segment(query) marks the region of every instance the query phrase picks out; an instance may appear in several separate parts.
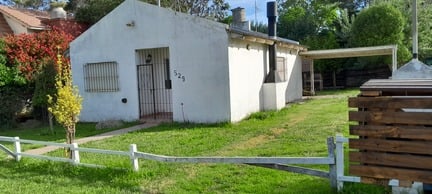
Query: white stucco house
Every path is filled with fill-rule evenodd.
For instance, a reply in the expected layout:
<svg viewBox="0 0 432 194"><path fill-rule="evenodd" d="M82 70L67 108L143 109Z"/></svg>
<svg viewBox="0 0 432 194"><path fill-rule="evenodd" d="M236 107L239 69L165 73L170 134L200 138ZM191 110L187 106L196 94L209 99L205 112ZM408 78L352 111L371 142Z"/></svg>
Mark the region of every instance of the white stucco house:
<svg viewBox="0 0 432 194"><path fill-rule="evenodd" d="M301 58L297 53L306 49L297 42L250 31L246 28L230 27L224 24L159 7L136 0L127 0L73 41L70 46L70 53L74 84L78 86L83 99L83 107L80 117L81 121L99 121L113 119L119 119L128 121L135 120L151 115L155 117L168 115L173 121L206 123L223 122L236 122L257 111L283 108L287 102L295 101L302 97L302 81ZM278 83L264 83L270 71L268 45L277 45L277 63L275 72L279 78Z"/></svg>

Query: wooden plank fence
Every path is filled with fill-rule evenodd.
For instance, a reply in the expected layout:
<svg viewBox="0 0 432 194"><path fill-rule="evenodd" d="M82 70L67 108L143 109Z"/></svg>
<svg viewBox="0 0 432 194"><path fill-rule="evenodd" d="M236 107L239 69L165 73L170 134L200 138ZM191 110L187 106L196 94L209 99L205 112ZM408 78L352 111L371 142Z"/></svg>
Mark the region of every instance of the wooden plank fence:
<svg viewBox="0 0 432 194"><path fill-rule="evenodd" d="M432 183L432 89L432 80L371 80L363 85L360 89L361 93L358 97L350 98L348 103L350 108L358 109L349 112L349 120L357 122L357 124L349 126L350 134L358 137L349 139L349 163L350 161L349 173L356 176L360 176L363 182L380 184L384 184L393 179L396 179L408 186L415 182Z"/></svg>

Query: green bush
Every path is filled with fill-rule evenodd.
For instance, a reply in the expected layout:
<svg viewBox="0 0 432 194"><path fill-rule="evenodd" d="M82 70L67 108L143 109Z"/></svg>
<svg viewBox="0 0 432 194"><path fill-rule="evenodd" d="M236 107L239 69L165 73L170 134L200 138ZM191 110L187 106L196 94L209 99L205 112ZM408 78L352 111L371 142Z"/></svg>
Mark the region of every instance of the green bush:
<svg viewBox="0 0 432 194"><path fill-rule="evenodd" d="M352 34L350 41L350 46L353 47L378 46L383 45L398 45L398 52L397 54L399 63L403 63L410 58L410 54L405 44L403 44L404 40L404 27L406 22L401 12L390 4L380 4L361 11L354 21L351 32ZM369 64L367 65L386 64L391 64L391 58L389 55L384 57L373 57L363 58L358 62Z"/></svg>
<svg viewBox="0 0 432 194"><path fill-rule="evenodd" d="M0 87L0 94L1 92L0 99L0 127L2 127L11 128L16 127L16 118L17 114L22 106L23 102L24 102L23 97L22 88L15 85L7 85L9 86L4 86Z"/></svg>

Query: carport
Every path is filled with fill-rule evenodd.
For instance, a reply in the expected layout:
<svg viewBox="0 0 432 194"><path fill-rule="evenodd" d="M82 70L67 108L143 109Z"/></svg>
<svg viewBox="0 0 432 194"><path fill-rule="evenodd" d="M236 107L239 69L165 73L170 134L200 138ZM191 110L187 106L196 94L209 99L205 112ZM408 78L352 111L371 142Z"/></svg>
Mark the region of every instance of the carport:
<svg viewBox="0 0 432 194"><path fill-rule="evenodd" d="M299 55L306 59L311 59L310 67L310 71L311 94L313 95L315 94L314 79L314 65L313 60L318 59L324 59L343 58L358 57L373 56L392 55L392 72L397 71L397 45L388 45L384 46L364 47L353 48L321 50L305 51L299 53Z"/></svg>

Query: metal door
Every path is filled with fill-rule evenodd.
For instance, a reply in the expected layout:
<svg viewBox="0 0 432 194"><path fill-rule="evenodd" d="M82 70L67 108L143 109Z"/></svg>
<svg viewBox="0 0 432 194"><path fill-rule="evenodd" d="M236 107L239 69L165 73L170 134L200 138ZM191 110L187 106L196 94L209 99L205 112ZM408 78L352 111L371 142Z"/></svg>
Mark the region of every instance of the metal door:
<svg viewBox="0 0 432 194"><path fill-rule="evenodd" d="M140 116L143 119L172 119L172 106L170 70L169 57L169 48L156 48L154 49L145 49L136 51L137 59L138 85L139 94Z"/></svg>

